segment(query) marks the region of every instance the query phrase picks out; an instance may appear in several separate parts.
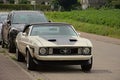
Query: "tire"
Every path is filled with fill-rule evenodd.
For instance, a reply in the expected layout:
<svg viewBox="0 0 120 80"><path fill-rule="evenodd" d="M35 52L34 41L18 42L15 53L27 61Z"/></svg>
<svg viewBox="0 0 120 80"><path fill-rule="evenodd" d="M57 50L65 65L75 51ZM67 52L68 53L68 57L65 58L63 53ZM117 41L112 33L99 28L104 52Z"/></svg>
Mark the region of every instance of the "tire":
<svg viewBox="0 0 120 80"><path fill-rule="evenodd" d="M2 48L5 48L5 44L3 40L1 44Z"/></svg>
<svg viewBox="0 0 120 80"><path fill-rule="evenodd" d="M33 60L32 56L31 56L29 51L27 51L26 61L27 65L27 69L30 70L35 70L35 65L36 65L34 61Z"/></svg>
<svg viewBox="0 0 120 80"><path fill-rule="evenodd" d="M9 42L8 47L8 51L11 53L15 53L16 52L16 48L13 42Z"/></svg>
<svg viewBox="0 0 120 80"><path fill-rule="evenodd" d="M16 57L17 61L21 62L25 61L25 58L19 50L20 49L16 48Z"/></svg>
<svg viewBox="0 0 120 80"><path fill-rule="evenodd" d="M91 71L93 60L93 58L91 58L91 59L87 61L87 64L83 64L81 65L82 71L86 72Z"/></svg>

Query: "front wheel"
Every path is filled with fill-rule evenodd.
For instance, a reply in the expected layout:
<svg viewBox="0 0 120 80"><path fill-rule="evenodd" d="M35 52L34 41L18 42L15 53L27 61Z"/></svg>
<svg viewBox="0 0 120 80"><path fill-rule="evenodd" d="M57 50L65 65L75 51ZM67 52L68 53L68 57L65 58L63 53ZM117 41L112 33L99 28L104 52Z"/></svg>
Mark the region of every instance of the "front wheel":
<svg viewBox="0 0 120 80"><path fill-rule="evenodd" d="M87 64L83 64L81 65L82 71L90 71L92 67L93 59L92 57L91 59L87 61Z"/></svg>
<svg viewBox="0 0 120 80"><path fill-rule="evenodd" d="M0 41L0 46L2 42L3 41Z"/></svg>
<svg viewBox="0 0 120 80"><path fill-rule="evenodd" d="M11 40L9 40L8 49L9 52L11 53L15 53L16 52L16 48L15 43Z"/></svg>
<svg viewBox="0 0 120 80"><path fill-rule="evenodd" d="M2 48L5 48L5 44L3 40L1 43Z"/></svg>
<svg viewBox="0 0 120 80"><path fill-rule="evenodd" d="M26 61L27 65L27 69L30 70L34 70L35 69L35 65L36 65L34 61L33 60L32 56L31 56L29 51L27 51Z"/></svg>

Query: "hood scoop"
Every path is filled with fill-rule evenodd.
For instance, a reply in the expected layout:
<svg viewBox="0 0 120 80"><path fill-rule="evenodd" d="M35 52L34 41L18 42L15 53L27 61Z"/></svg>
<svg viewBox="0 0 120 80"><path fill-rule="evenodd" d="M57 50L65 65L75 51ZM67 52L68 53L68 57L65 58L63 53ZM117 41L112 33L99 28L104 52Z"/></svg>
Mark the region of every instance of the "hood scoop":
<svg viewBox="0 0 120 80"><path fill-rule="evenodd" d="M48 41L52 42L56 42L56 39L48 39Z"/></svg>
<svg viewBox="0 0 120 80"><path fill-rule="evenodd" d="M69 39L70 42L76 42L78 40L76 39Z"/></svg>

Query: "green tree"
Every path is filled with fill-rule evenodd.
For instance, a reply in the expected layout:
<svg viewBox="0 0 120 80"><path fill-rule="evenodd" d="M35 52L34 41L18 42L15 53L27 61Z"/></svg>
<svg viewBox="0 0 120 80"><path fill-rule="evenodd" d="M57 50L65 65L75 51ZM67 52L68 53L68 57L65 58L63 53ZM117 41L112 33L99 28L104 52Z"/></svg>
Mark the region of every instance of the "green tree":
<svg viewBox="0 0 120 80"><path fill-rule="evenodd" d="M18 3L23 4L27 4L28 2L28 0L20 0L20 2Z"/></svg>
<svg viewBox="0 0 120 80"><path fill-rule="evenodd" d="M65 9L63 10L70 11L73 5L76 4L77 4L78 0L53 0L53 1L56 5L56 2L58 6L59 5L63 8Z"/></svg>
<svg viewBox="0 0 120 80"><path fill-rule="evenodd" d="M64 9L68 11L71 10L72 6L72 5L77 4L77 0L58 0L59 3Z"/></svg>
<svg viewBox="0 0 120 80"><path fill-rule="evenodd" d="M14 0L9 0L9 3L14 4Z"/></svg>
<svg viewBox="0 0 120 80"><path fill-rule="evenodd" d="M59 6L60 6L58 0L52 0L52 4L51 2L52 8L51 6L52 10L58 10Z"/></svg>

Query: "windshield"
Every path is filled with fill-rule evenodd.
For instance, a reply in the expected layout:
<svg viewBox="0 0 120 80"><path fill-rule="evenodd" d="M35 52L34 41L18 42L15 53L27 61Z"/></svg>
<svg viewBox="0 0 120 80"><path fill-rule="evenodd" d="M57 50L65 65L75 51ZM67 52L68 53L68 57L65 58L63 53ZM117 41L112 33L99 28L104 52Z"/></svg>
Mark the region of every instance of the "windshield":
<svg viewBox="0 0 120 80"><path fill-rule="evenodd" d="M6 20L7 18L7 14L3 14L1 15L0 16L0 22L2 22Z"/></svg>
<svg viewBox="0 0 120 80"><path fill-rule="evenodd" d="M14 16L12 22L13 24L17 23L18 25L18 23L22 24L26 23L30 24L28 23L35 23L44 22L48 22L45 16L43 16L45 15L38 12L20 12L22 13L18 13L14 14Z"/></svg>
<svg viewBox="0 0 120 80"><path fill-rule="evenodd" d="M31 36L53 36L57 35L68 36L77 36L76 32L75 32L71 26L66 25L52 26L47 26L41 25L43 26L38 25L34 25L36 26L33 26L33 28L31 32Z"/></svg>

